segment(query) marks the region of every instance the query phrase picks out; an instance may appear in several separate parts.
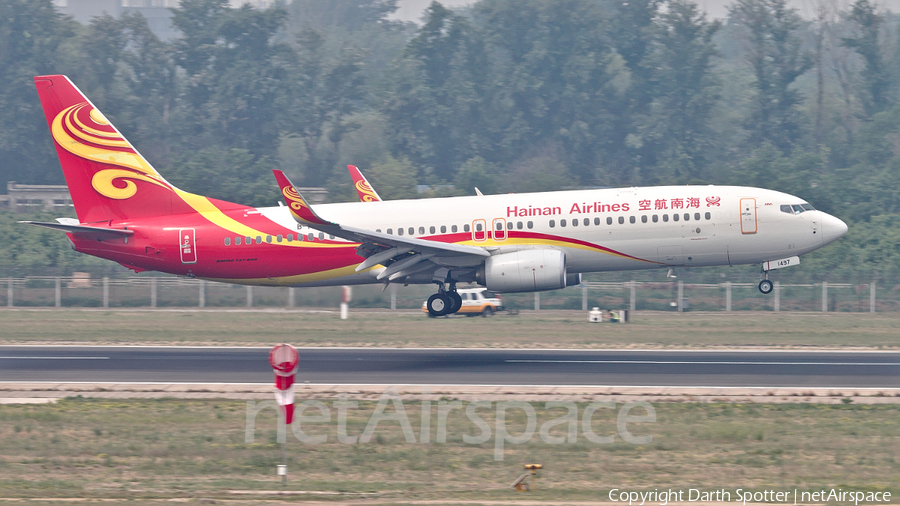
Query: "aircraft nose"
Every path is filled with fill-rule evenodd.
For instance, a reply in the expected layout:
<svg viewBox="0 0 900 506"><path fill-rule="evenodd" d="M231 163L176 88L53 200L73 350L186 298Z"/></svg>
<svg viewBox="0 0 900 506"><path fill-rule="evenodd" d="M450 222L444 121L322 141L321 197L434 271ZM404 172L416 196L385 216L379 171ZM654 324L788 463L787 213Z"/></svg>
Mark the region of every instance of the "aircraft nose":
<svg viewBox="0 0 900 506"><path fill-rule="evenodd" d="M822 224L822 239L824 244L832 242L840 238L846 234L848 230L848 225L839 218L825 213Z"/></svg>

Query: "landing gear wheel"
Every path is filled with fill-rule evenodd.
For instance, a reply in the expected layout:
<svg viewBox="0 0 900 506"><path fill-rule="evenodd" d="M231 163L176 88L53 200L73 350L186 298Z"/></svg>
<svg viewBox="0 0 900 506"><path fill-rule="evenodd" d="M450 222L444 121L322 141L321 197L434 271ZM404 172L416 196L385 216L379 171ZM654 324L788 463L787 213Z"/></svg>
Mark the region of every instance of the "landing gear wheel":
<svg viewBox="0 0 900 506"><path fill-rule="evenodd" d="M758 288L760 292L764 294L768 294L772 292L774 287L773 283L769 279L764 279L759 283Z"/></svg>
<svg viewBox="0 0 900 506"><path fill-rule="evenodd" d="M452 303L445 293L436 293L429 297L426 306L430 315L435 317L447 314Z"/></svg>
<svg viewBox="0 0 900 506"><path fill-rule="evenodd" d="M450 301L450 305L449 310L446 314L452 314L456 313L461 309L462 303L462 298L457 292L453 291L446 294Z"/></svg>
<svg viewBox="0 0 900 506"><path fill-rule="evenodd" d="M483 318L484 317L492 317L494 313L493 309L489 306L485 307L482 313Z"/></svg>

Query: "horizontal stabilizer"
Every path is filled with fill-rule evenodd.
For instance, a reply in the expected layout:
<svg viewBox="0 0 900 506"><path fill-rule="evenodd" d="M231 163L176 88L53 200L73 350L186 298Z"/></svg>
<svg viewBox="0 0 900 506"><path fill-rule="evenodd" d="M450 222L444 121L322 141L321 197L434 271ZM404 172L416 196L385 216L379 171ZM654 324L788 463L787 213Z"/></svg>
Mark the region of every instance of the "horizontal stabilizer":
<svg viewBox="0 0 900 506"><path fill-rule="evenodd" d="M121 238L130 236L134 234L134 230L105 228L83 225L68 224L47 222L29 221L20 221L19 223L36 225L37 226L78 234L90 234L94 236L99 236L109 238Z"/></svg>

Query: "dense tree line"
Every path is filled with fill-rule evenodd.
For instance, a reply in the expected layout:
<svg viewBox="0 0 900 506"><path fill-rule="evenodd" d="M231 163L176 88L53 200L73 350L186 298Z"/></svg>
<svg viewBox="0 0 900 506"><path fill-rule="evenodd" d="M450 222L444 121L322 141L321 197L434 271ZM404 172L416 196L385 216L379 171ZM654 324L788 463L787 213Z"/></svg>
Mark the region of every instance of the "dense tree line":
<svg viewBox="0 0 900 506"><path fill-rule="evenodd" d="M852 223L850 251L821 254L819 268L835 269L854 260L870 273L896 273L888 243L900 210L900 52L898 16L878 10L870 0L858 0L843 12L817 2L813 19L804 19L783 0L735 0L725 21L711 20L690 0L482 0L463 10L451 10L434 1L419 25L389 20L397 0L299 0L266 10L229 7L228 0L182 0L172 19L181 36L171 41L159 41L139 14L97 17L85 26L59 14L48 0L0 0L0 180L55 184L63 181L30 77L47 73L66 73L169 180L185 189L243 203L271 205L277 197L269 169L281 167L302 186L328 186L333 200L354 198L344 164L359 164L384 198L417 197L416 184L435 188L423 195L471 194L475 185L487 192L528 191L578 187L662 184L741 184L784 190Z"/></svg>

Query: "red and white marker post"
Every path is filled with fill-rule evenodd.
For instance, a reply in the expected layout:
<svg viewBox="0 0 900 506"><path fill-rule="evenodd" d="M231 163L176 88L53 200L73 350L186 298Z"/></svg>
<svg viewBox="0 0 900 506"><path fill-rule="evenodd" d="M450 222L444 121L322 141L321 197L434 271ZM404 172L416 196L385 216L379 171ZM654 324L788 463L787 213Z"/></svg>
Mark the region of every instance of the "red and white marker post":
<svg viewBox="0 0 900 506"><path fill-rule="evenodd" d="M285 429L285 440L283 444L283 463L277 467L277 474L282 476L282 481L285 485L287 476L286 457L287 426L292 423L294 408L294 382L299 363L299 353L293 346L286 344L278 344L270 351L269 362L275 374L275 397L284 415Z"/></svg>
<svg viewBox="0 0 900 506"><path fill-rule="evenodd" d="M349 286L342 286L342 299L340 307L340 318L345 321L348 317L348 305L352 298L352 288Z"/></svg>

